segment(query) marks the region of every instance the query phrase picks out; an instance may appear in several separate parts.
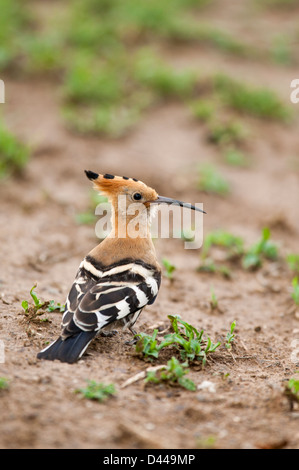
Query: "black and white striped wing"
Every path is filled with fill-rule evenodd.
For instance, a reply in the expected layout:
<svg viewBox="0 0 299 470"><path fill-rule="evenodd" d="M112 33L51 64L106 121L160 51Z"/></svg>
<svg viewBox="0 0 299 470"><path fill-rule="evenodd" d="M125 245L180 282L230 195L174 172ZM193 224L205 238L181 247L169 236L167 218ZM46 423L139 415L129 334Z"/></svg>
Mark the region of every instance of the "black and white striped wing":
<svg viewBox="0 0 299 470"><path fill-rule="evenodd" d="M152 304L157 296L162 275L158 269L141 261L126 259L113 266L106 267L102 266L91 257L86 257L81 264L75 280L67 298L65 311L62 320L62 332L60 337L55 341L38 353L37 358L52 360L58 359L63 362L74 363L81 357L92 339L96 336L98 332L114 322L121 320L125 327L132 328L143 308L148 304Z"/></svg>
<svg viewBox="0 0 299 470"><path fill-rule="evenodd" d="M119 320L132 317L147 305L153 303L158 292L159 286L156 281L151 278L139 284L125 284L115 285L99 283L95 284L88 292L78 297L79 302L75 310L71 315L71 311L66 312L63 318L63 328L64 326L63 336L75 333L75 330L92 331L96 332L104 328L111 323Z"/></svg>

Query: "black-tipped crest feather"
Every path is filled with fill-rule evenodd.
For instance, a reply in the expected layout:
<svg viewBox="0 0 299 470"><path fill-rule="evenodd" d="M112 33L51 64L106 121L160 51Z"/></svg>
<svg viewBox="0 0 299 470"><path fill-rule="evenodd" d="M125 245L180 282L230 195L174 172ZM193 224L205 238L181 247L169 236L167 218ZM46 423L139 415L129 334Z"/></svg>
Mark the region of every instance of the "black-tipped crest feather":
<svg viewBox="0 0 299 470"><path fill-rule="evenodd" d="M96 180L99 176L100 175L94 172L89 170L85 170L85 173L87 177L91 180Z"/></svg>

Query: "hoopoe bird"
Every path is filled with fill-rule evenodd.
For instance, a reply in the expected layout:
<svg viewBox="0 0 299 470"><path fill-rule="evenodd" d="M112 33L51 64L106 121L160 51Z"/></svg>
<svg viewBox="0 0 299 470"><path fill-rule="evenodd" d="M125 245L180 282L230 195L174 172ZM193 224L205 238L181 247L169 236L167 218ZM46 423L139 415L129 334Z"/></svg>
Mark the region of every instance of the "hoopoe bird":
<svg viewBox="0 0 299 470"><path fill-rule="evenodd" d="M67 298L61 324L61 334L55 341L38 353L37 358L48 360L58 360L62 362L73 363L80 359L95 336L121 324L123 328L127 328L135 335L134 325L144 307L153 304L157 296L161 281L161 268L157 260L155 251L150 232L151 205L161 203L174 204L194 210L203 211L193 205L169 198L159 196L155 190L134 178L115 176L108 174L101 175L94 172L85 170L86 175L94 184L94 188L107 197L111 204L112 212L112 230L83 260L80 265L73 284ZM142 204L146 217L140 219L140 224L145 224L143 236L130 237L128 226L133 217L128 214L128 206L133 203ZM125 207L120 207L119 196L123 197L125 201Z"/></svg>

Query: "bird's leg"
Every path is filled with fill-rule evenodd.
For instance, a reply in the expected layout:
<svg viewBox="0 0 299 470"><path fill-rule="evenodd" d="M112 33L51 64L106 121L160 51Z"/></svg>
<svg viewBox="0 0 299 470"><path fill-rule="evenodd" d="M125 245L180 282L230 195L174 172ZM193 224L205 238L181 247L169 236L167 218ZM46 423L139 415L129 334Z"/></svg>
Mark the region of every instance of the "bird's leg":
<svg viewBox="0 0 299 470"><path fill-rule="evenodd" d="M137 333L136 330L133 329L133 326L129 326L128 328L132 334L134 336L132 340L124 342L126 343L124 344L132 345L136 344L138 340L138 338L136 338Z"/></svg>
<svg viewBox="0 0 299 470"><path fill-rule="evenodd" d="M133 327L136 322L137 319L141 312L141 310L140 310L131 315L130 315L127 317L123 318L123 321L124 325L123 329L129 329L132 334L134 337L132 340L128 341L125 342L125 344L133 345L137 343L138 339L139 338L136 338L137 333L135 329Z"/></svg>

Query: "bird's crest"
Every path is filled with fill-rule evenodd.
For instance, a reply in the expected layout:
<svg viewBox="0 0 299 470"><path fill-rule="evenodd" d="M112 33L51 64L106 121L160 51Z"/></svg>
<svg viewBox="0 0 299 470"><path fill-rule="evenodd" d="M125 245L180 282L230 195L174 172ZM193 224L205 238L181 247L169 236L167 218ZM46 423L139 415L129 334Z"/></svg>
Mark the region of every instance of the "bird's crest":
<svg viewBox="0 0 299 470"><path fill-rule="evenodd" d="M117 176L109 174L98 174L92 171L84 170L87 176L94 184L95 189L108 196L112 197L121 194L140 192L142 197L142 202L147 201L151 202L157 199L158 195L155 190L151 188L141 181L135 178L130 178L126 176Z"/></svg>

